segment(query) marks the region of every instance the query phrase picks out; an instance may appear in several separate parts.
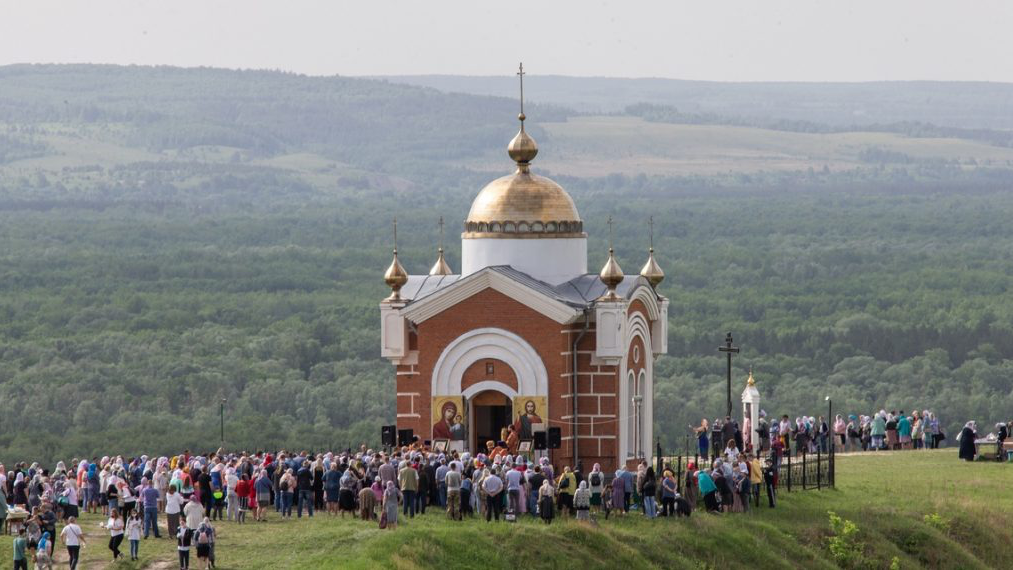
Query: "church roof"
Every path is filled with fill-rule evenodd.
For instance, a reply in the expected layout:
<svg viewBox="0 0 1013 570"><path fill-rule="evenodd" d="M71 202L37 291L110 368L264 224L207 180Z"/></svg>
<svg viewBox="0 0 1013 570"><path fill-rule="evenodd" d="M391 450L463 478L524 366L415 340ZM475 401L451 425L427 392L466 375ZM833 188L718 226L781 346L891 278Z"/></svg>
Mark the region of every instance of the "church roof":
<svg viewBox="0 0 1013 570"><path fill-rule="evenodd" d="M472 280L485 273L493 273L538 294L544 300L558 307L560 317L566 317L567 313L577 316L581 310L591 307L608 290L597 274L582 275L558 285L552 285L535 278L510 266L490 266L476 273L463 278L459 275L411 275L401 291L402 296L408 303L405 310L414 313L413 306L425 303L428 299L438 293L448 292L448 288ZM627 275L616 289L617 296L629 299L639 286L650 288L649 282L640 275Z"/></svg>

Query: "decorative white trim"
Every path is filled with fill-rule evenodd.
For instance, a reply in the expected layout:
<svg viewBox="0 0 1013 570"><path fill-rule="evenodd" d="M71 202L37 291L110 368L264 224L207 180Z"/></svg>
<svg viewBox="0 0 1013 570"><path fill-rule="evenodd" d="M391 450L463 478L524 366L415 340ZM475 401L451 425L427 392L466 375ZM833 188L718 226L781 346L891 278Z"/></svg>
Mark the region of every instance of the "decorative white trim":
<svg viewBox="0 0 1013 570"><path fill-rule="evenodd" d="M466 398L470 398L484 391L491 390L500 392L507 396L512 400L519 395L516 391L507 384L497 381L481 381L470 386L461 393Z"/></svg>
<svg viewBox="0 0 1013 570"><path fill-rule="evenodd" d="M653 321L658 319L661 313L658 298L654 290L647 285L641 284L635 288L632 292L628 292L626 296L629 301L639 300L646 306L648 314L647 317Z"/></svg>
<svg viewBox="0 0 1013 570"><path fill-rule="evenodd" d="M464 372L474 362L484 359L497 359L511 367L518 381L518 390L513 394L541 396L548 396L548 378L545 366L535 349L521 337L507 330L496 328L480 328L463 334L448 344L439 357L433 369L431 396L458 395L462 393L461 384ZM495 384L508 388L505 384L494 382ZM504 391L501 387L496 390Z"/></svg>
<svg viewBox="0 0 1013 570"><path fill-rule="evenodd" d="M629 427L629 416L632 396L629 392L629 377L632 372L629 368L628 355L629 348L635 342L635 338L640 337L642 345L646 348L651 346L651 327L640 312L634 312L629 318L627 324L627 356L624 356L621 363L619 410L620 422L618 445L619 457L621 461L632 457L633 451L628 447L629 437L626 431ZM653 368L654 358L644 355L644 374L634 380L634 385L639 384L639 392L643 399L641 403L642 431L640 435L641 451L645 457L651 457L651 443L653 439Z"/></svg>
<svg viewBox="0 0 1013 570"><path fill-rule="evenodd" d="M545 316L561 324L573 322L582 315L581 311L524 285L488 268L485 268L412 303L400 311L401 315L415 323L421 323L452 307L470 297L486 289L491 288Z"/></svg>

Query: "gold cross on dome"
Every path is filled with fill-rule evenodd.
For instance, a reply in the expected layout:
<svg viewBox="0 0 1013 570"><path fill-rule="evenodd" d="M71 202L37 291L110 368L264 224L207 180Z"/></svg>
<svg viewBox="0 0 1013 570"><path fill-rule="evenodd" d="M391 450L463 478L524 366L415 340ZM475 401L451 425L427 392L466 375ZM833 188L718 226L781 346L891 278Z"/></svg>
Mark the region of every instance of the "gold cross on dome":
<svg viewBox="0 0 1013 570"><path fill-rule="evenodd" d="M523 82L523 78L525 74L523 67L522 61L519 65L519 70L516 75L519 76L520 84L520 112L522 116L524 113L524 101Z"/></svg>

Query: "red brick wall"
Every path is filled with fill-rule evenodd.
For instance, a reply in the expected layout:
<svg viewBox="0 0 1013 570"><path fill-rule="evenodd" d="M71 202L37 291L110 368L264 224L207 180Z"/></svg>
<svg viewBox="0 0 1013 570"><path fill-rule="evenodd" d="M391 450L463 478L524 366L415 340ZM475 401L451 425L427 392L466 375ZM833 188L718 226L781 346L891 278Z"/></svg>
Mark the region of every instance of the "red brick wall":
<svg viewBox="0 0 1013 570"><path fill-rule="evenodd" d="M509 331L525 339L537 352L546 368L549 386L548 408L550 425L556 425L564 409L561 393L567 382L562 376L566 371L566 359L561 353L567 350L566 335L560 333L560 324L491 288L482 291L418 325L418 363L415 367L415 375L398 375L397 390L399 394L418 393L414 407L419 417L405 416L412 403L408 396L398 396L398 425L400 429L411 428L428 440L431 434L431 386L433 369L443 350L461 335L478 328L494 327ZM478 381L477 375L485 375L484 360L469 367L461 384ZM512 385L516 388L517 378L505 363L495 361L497 380L504 381L499 370L510 370Z"/></svg>
<svg viewBox="0 0 1013 570"><path fill-rule="evenodd" d="M478 328L494 327L513 332L527 341L541 357L549 377L548 414L549 426L562 428L563 446L550 454L551 461L559 467L573 464L572 344L583 329L583 320L564 326L492 289L487 289L418 325L417 339L413 339L418 351L418 364L411 366L399 366L397 381L397 424L400 429L411 428L425 440L431 437L431 385L433 368L443 350L461 335ZM614 471L619 461L618 453L619 391L618 366L590 363L595 346L594 322L578 345L578 407L579 459L587 472L594 463L600 463L604 470ZM486 378L484 359L469 366L462 379L462 389ZM494 360L495 378L517 389L518 382L514 371L503 362ZM641 342L638 372L652 355ZM640 312L647 318L647 309L639 300L630 304L629 313ZM632 344L629 362L632 367Z"/></svg>

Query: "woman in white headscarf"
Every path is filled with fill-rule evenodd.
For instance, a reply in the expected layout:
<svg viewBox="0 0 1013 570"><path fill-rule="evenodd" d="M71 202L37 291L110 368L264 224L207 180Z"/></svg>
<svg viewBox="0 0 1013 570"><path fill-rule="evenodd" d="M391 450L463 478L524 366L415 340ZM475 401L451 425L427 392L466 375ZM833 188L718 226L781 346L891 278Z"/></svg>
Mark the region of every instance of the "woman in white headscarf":
<svg viewBox="0 0 1013 570"><path fill-rule="evenodd" d="M546 477L538 491L538 495L539 513L543 521L547 524L551 523L554 516L554 500L555 490L551 483L551 479Z"/></svg>
<svg viewBox="0 0 1013 570"><path fill-rule="evenodd" d="M386 528L391 529L396 529L398 512L398 502L402 497L401 492L397 489L392 481L388 481L383 497L383 511L386 517Z"/></svg>
<svg viewBox="0 0 1013 570"><path fill-rule="evenodd" d="M573 502L577 520L590 521L589 514L590 510L591 492L586 481L581 481L574 495Z"/></svg>
<svg viewBox="0 0 1013 570"><path fill-rule="evenodd" d="M24 473L18 470L13 486L13 504L24 509L28 505L27 490L27 482L26 484Z"/></svg>

